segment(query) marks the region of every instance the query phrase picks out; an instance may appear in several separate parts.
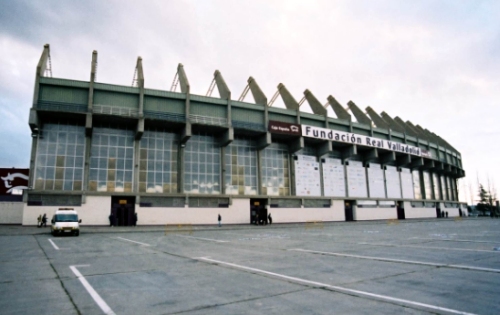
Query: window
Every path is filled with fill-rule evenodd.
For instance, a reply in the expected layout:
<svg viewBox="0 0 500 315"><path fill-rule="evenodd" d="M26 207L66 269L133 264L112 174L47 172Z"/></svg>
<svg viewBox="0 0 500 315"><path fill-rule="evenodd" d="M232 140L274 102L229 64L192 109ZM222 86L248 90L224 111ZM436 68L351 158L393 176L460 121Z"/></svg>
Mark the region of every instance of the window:
<svg viewBox="0 0 500 315"><path fill-rule="evenodd" d="M44 124L37 146L35 168L35 189L40 190L82 190L84 166L85 141L84 126L66 124L61 122Z"/></svg>
<svg viewBox="0 0 500 315"><path fill-rule="evenodd" d="M425 199L430 200L434 199L432 186L431 185L431 176L429 172L425 172L425 171L421 174L423 174L423 180L425 195Z"/></svg>
<svg viewBox="0 0 500 315"><path fill-rule="evenodd" d="M288 145L278 143L274 143L262 150L262 165L261 169L262 175L262 181L261 186L263 195L280 196L286 196L290 195L290 183L289 160Z"/></svg>
<svg viewBox="0 0 500 315"><path fill-rule="evenodd" d="M237 195L257 195L257 150L256 152L254 141L250 139L240 138L236 138L225 150L225 161L226 167L225 176L226 194Z"/></svg>
<svg viewBox="0 0 500 315"><path fill-rule="evenodd" d="M415 199L422 199L422 195L420 181L420 175L418 170L414 170L413 172L412 170L413 179L414 195Z"/></svg>
<svg viewBox="0 0 500 315"><path fill-rule="evenodd" d="M441 176L441 187L443 195L443 200L450 200L449 197L449 192L447 188L446 177L447 176L443 176L445 175Z"/></svg>
<svg viewBox="0 0 500 315"><path fill-rule="evenodd" d="M220 194L220 161L221 159L220 148L217 144L213 136L202 134L193 135L187 143L185 149L184 192L198 194Z"/></svg>
<svg viewBox="0 0 500 315"><path fill-rule="evenodd" d="M156 193L173 193L177 192L177 170L178 138L176 134L170 133L160 130L146 130L141 140L139 163L139 192Z"/></svg>
<svg viewBox="0 0 500 315"><path fill-rule="evenodd" d="M94 127L93 132L90 163L89 186L89 191L129 192L133 191L133 172L134 150L134 131L130 129L121 129L101 126L99 127Z"/></svg>
<svg viewBox="0 0 500 315"><path fill-rule="evenodd" d="M433 184L435 199L441 200L443 199L440 188L440 179L438 174L434 173L433 176Z"/></svg>

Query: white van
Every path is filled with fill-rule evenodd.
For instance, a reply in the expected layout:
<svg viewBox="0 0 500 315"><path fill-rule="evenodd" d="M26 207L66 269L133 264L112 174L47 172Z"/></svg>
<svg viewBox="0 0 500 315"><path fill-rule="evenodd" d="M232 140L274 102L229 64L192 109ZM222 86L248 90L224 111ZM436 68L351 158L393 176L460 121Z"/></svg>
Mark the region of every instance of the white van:
<svg viewBox="0 0 500 315"><path fill-rule="evenodd" d="M81 218L79 221L77 211L72 208L59 208L55 213L52 218L51 223L51 234L55 236L56 235L60 235L64 233L69 233L78 236L79 234L79 223L81 223Z"/></svg>

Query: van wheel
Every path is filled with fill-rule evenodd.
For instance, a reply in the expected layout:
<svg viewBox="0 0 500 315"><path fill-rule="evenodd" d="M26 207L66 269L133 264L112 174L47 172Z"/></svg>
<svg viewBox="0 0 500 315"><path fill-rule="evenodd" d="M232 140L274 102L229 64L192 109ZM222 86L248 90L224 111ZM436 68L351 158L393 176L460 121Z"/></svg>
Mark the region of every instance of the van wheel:
<svg viewBox="0 0 500 315"><path fill-rule="evenodd" d="M53 231L51 231L51 235L54 236L55 236L55 232Z"/></svg>
<svg viewBox="0 0 500 315"><path fill-rule="evenodd" d="M74 234L75 236L79 236L79 231L75 231Z"/></svg>

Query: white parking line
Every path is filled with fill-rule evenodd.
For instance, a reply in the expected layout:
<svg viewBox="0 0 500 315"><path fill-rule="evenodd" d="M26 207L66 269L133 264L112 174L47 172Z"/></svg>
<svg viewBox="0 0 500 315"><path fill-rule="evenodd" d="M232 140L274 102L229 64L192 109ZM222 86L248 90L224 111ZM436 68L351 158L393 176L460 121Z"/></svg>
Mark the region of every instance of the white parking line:
<svg viewBox="0 0 500 315"><path fill-rule="evenodd" d="M76 266L70 266L70 268L82 284L84 287L104 313L108 315L116 315L114 312L100 296L93 288L83 276L77 269Z"/></svg>
<svg viewBox="0 0 500 315"><path fill-rule="evenodd" d="M194 259L210 262L215 264L229 266L238 269L251 271L253 273L269 275L277 278L281 278L290 281L323 288L342 293L373 298L384 301L390 302L394 302L406 305L435 311L446 312L454 314L469 315L474 315L474 314L428 304L382 295L371 293L369 292L356 290L322 283L275 273L259 269L211 259L207 257L199 257Z"/></svg>
<svg viewBox="0 0 500 315"><path fill-rule="evenodd" d="M146 246L152 246L149 244L143 243L135 241L120 237L116 237L116 239L126 240L124 241L126 241L135 243Z"/></svg>
<svg viewBox="0 0 500 315"><path fill-rule="evenodd" d="M434 249L442 250L461 251L481 252L500 253L500 251L489 250L473 249L450 248L444 247L423 246L413 245L400 245L392 244L376 243L372 243L361 242L355 244L362 245L378 246L395 247L408 247L413 248Z"/></svg>
<svg viewBox="0 0 500 315"><path fill-rule="evenodd" d="M213 239L205 238L189 236L181 235L176 235L179 237L191 238L196 239L208 241L223 243L226 243L230 241L228 241L219 240Z"/></svg>
<svg viewBox="0 0 500 315"><path fill-rule="evenodd" d="M48 239L48 240L56 250L60 250L60 248L51 240L53 239Z"/></svg>
<svg viewBox="0 0 500 315"><path fill-rule="evenodd" d="M413 237L412 239L428 240L441 241L461 242L480 243L489 243L498 244L498 242L488 241L469 240L455 239L445 238L439 239L441 238L427 238Z"/></svg>
<svg viewBox="0 0 500 315"><path fill-rule="evenodd" d="M289 251L296 251L333 256L348 257L380 261L389 262L403 263L420 265L436 267L444 267L449 268L470 270L491 272L500 273L500 269L484 268L471 266L461 265L453 265L438 263L425 262L406 260L402 260L387 258L382 258L376 257L347 254L328 252L317 251L301 249L289 249Z"/></svg>

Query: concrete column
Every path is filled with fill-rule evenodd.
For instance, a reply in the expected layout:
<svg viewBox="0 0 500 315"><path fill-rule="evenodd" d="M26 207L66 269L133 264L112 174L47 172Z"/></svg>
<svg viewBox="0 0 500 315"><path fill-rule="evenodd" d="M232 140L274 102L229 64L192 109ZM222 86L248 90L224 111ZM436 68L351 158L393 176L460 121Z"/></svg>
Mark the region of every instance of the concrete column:
<svg viewBox="0 0 500 315"><path fill-rule="evenodd" d="M259 196L262 195L262 150L264 149L259 149L257 152L257 166L258 170L257 175L257 193Z"/></svg>
<svg viewBox="0 0 500 315"><path fill-rule="evenodd" d="M139 192L139 174L140 154L140 140L135 140L134 143L134 160L133 167L134 165L133 176L133 183L132 192L136 194ZM136 202L138 202L137 200L136 198Z"/></svg>
<svg viewBox="0 0 500 315"><path fill-rule="evenodd" d="M86 135L85 140L84 166L84 170L83 177L84 175L83 182L83 186L82 188L84 192L90 191L89 190L89 180L91 152L92 138L92 134L88 134L90 135Z"/></svg>
<svg viewBox="0 0 500 315"><path fill-rule="evenodd" d="M225 153L228 147L224 146L220 148L221 159L220 160L221 165L220 166L220 171L221 181L220 179L221 188L220 190L221 194L225 195L226 193L226 180L225 175L227 170L226 169L226 160Z"/></svg>
<svg viewBox="0 0 500 315"><path fill-rule="evenodd" d="M179 143L178 149L177 166L177 175L178 173L177 180L177 192L179 193L183 193L184 191L184 176L185 162L184 164L185 156L185 144L183 144Z"/></svg>
<svg viewBox="0 0 500 315"><path fill-rule="evenodd" d="M89 84L89 91L87 111L86 117L85 132L86 136L85 141L85 149L84 156L85 160L84 167L83 190L84 192L89 191L89 176L90 170L91 148L92 141L93 119L92 113L93 109L93 103L94 85L96 77L97 70L98 54L95 49L92 54L91 69L90 79Z"/></svg>
<svg viewBox="0 0 500 315"><path fill-rule="evenodd" d="M30 169L29 176L28 187L31 187L31 189L35 189L35 181L34 179L36 168L35 169L36 163L37 144L38 142L38 135L34 135L32 138L31 154L30 159Z"/></svg>

